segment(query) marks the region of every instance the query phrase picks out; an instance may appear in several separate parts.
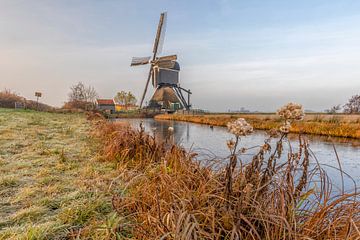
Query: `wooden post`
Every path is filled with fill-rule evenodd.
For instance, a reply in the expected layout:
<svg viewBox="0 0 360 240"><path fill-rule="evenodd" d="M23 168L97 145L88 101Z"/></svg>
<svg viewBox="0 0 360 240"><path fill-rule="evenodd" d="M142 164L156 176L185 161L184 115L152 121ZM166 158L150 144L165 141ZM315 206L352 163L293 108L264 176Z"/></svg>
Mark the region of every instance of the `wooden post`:
<svg viewBox="0 0 360 240"><path fill-rule="evenodd" d="M39 102L38 101L40 96L41 98L42 94L41 92L35 92L35 96L37 97L37 104L36 109L38 112L39 108Z"/></svg>

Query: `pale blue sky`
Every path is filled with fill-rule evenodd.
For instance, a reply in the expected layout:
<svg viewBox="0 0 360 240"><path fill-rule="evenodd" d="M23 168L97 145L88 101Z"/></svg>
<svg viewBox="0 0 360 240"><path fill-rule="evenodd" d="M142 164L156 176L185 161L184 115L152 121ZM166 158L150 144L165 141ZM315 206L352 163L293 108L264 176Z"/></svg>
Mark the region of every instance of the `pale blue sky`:
<svg viewBox="0 0 360 240"><path fill-rule="evenodd" d="M289 101L301 102L307 109L322 110L338 103L343 103L352 95L360 92L360 1L341 0L314 0L290 1L286 0L240 1L153 1L17 0L0 0L0 89L9 88L29 98L33 98L33 93L37 90L44 92L43 101L59 106L66 100L69 86L79 81L93 85L102 97L111 97L119 90L130 90L140 97L144 86L147 67L129 68L131 56L150 56L160 12L168 11L168 21L163 54L178 54L181 70L181 85L193 91L193 103L195 107L219 111L244 107L252 110L271 111ZM154 89L148 91L149 98Z"/></svg>

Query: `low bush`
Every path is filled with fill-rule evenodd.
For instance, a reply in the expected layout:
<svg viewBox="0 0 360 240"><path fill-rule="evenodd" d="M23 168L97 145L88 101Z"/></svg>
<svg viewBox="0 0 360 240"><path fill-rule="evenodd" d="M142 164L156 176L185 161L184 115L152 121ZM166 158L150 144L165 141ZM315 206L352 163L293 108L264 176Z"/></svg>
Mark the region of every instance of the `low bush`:
<svg viewBox="0 0 360 240"><path fill-rule="evenodd" d="M31 100L27 100L26 98L22 97L15 93L9 90L5 90L0 92L0 108L15 108L17 103L17 105L22 105L23 108L27 109L43 111L52 111L55 109L54 108L48 105L38 102Z"/></svg>
<svg viewBox="0 0 360 240"><path fill-rule="evenodd" d="M95 108L94 103L86 101L73 100L75 101L70 101L65 103L62 108L65 109L79 109L87 111L89 110L93 110Z"/></svg>

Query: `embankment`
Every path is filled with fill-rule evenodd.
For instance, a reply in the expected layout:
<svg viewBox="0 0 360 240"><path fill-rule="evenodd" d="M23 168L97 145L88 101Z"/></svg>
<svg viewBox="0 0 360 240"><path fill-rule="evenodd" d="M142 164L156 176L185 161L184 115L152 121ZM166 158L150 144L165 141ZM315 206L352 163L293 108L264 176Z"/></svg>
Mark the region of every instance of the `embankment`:
<svg viewBox="0 0 360 240"><path fill-rule="evenodd" d="M290 132L295 133L302 133L337 137L360 138L360 115L348 115L338 114L334 115L322 114L309 114L311 115L306 115L304 121L294 123L291 128ZM163 114L155 116L155 119L162 120L171 120L182 121L219 126L226 126L227 123L241 117L246 119L255 129L264 130L270 130L268 129L278 128L281 123L281 119L274 114L213 114L195 115L173 114Z"/></svg>
<svg viewBox="0 0 360 240"><path fill-rule="evenodd" d="M115 210L124 221L116 227L119 238L130 239L173 239L267 239L358 239L360 224L358 193L343 193L333 198L331 182L321 169L310 169L309 153L306 144L299 143L299 154L289 154L288 150L283 149L283 137L277 138L276 148L272 149L268 143L261 145L249 164L238 161L236 153L242 147L236 143L231 148L232 156L222 160L230 163L226 166L211 167L218 161L214 160L208 163L196 161L196 154L187 152L179 146L156 141L156 139L145 132L143 128L133 129L120 122L102 122L98 123L95 132L103 146L99 154L107 161L116 163L119 181L124 183L125 187L112 197L112 203ZM284 165L279 160L282 155L288 158ZM324 187L312 188L314 181ZM296 176L300 176L300 181L296 181ZM314 180L313 175L321 176Z"/></svg>

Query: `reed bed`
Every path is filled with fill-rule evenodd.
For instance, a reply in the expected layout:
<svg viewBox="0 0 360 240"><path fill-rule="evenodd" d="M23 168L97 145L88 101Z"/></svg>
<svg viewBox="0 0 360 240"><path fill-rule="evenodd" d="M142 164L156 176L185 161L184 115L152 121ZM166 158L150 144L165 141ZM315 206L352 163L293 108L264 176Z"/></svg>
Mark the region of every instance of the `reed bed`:
<svg viewBox="0 0 360 240"><path fill-rule="evenodd" d="M305 117L304 121L295 123L291 127L290 132L295 133L303 133L337 137L360 138L360 115L326 115L312 114ZM269 130L275 128L280 124L281 120L279 117L274 114L237 114L233 115L223 114L197 115L171 114L163 114L154 117L159 120L170 120L183 121L216 126L226 126L227 123L239 117L245 118L255 129L264 130Z"/></svg>
<svg viewBox="0 0 360 240"><path fill-rule="evenodd" d="M320 239L360 239L360 204L357 191L335 193L332 189L331 181L319 164L312 168L309 162L314 160L307 142L300 134L297 147L291 146L287 138L287 121L281 131L272 131L262 144L255 148L259 149L250 162L242 162L240 155L248 150L241 145L241 136L251 132L252 128L242 119L239 125L230 125L228 129L234 133L234 139L228 141L229 157L219 163L215 161L201 162L196 160L196 154L186 151L179 146L156 141L154 137L146 133L141 125L136 130L122 123L110 123L99 120L96 125L95 135L103 141L102 155L105 161L116 161L124 186L118 194L114 195L112 203L116 212L127 220L125 224L118 226L117 231L118 237L128 239ZM287 156L285 161L281 160L282 156ZM271 141L275 141L276 145L270 145Z"/></svg>

